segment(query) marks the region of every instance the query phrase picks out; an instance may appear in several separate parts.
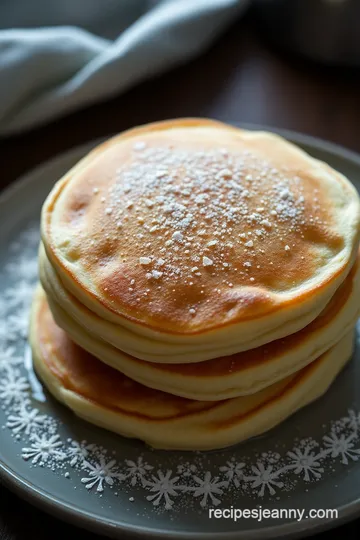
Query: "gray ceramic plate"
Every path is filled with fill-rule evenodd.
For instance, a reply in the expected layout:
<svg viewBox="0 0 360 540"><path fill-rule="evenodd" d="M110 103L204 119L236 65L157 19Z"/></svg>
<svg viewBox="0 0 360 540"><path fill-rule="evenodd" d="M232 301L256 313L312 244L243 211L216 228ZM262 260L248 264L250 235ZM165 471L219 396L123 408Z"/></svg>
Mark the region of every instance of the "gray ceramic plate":
<svg viewBox="0 0 360 540"><path fill-rule="evenodd" d="M154 451L139 442L119 437L81 421L43 392L31 369L31 360L26 342L27 312L37 271L38 220L42 203L55 181L91 148L92 144L71 151L38 168L2 194L0 201L1 231L0 258L0 417L0 460L2 479L20 495L52 514L97 532L117 537L129 532L141 538L211 539L240 538L278 538L282 536L302 535L343 522L360 514L360 369L359 324L355 357L325 396L264 436L224 451L204 453ZM306 137L285 133L287 137L347 175L360 190L360 158L346 150ZM210 508L227 509L271 510L273 518L255 519L209 518ZM306 517L310 509L338 509L339 518L310 519L276 518L273 512L279 509L304 510Z"/></svg>

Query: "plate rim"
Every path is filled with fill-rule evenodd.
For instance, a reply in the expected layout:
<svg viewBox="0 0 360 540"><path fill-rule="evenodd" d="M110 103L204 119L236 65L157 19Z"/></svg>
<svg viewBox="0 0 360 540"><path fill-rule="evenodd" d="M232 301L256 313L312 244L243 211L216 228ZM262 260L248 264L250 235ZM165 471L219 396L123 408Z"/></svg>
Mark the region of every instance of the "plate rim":
<svg viewBox="0 0 360 540"><path fill-rule="evenodd" d="M91 513L72 506L58 499L53 495L31 484L2 462L0 462L0 479L6 487L29 503L61 520L76 526L115 538L118 538L125 534L133 538L143 539L206 540L254 540L260 538L290 538L313 534L344 524L360 516L360 495L352 501L337 508L340 517L325 519L306 519L300 522L294 521L280 525L267 526L260 529L244 529L240 531L200 532L150 528L135 525L125 521L115 522L111 519L98 517ZM298 145L305 145L315 149L324 151L351 162L360 168L360 153L346 148L338 144L324 140L320 138L294 131L255 123L229 122L240 128L273 132ZM31 182L35 176L42 173L62 160L70 159L74 155L88 152L94 147L114 134L91 140L59 153L26 172L8 186L0 191L0 209L11 196Z"/></svg>

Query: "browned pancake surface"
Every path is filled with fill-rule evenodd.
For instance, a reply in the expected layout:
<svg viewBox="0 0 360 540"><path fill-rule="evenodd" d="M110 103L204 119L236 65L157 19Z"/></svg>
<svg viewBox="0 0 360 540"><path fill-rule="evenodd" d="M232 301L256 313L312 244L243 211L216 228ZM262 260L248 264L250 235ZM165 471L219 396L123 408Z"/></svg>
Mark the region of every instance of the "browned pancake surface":
<svg viewBox="0 0 360 540"><path fill-rule="evenodd" d="M136 130L108 142L97 150L90 164L74 176L69 175L58 188L47 210L44 231L48 254L53 261L60 249L63 259L56 262L78 285L112 311L141 324L173 333L196 333L230 323L255 319L287 306L296 305L305 298L316 294L345 269L348 255L344 254L344 264L332 272L331 260L347 248L344 232L339 229L339 209L348 205L349 187L340 177L334 188L335 171L331 185L320 179L313 163L292 152L278 140L261 135L255 139L241 137L241 132L216 123L203 121L175 121ZM323 273L325 277L316 285L310 285L315 278ZM56 238L54 238L53 211L56 207Z"/></svg>

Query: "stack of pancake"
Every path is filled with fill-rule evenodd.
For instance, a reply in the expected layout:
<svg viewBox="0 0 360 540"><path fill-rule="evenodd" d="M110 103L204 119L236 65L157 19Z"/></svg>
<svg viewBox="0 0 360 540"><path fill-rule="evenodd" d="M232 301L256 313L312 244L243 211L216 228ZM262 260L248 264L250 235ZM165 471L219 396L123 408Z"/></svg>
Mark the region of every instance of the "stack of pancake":
<svg viewBox="0 0 360 540"><path fill-rule="evenodd" d="M39 259L41 282L34 297L30 335L36 371L54 396L86 420L123 435L141 439L155 447L181 449L212 449L228 446L266 431L323 394L352 355L354 328L360 312L360 201L356 190L345 177L274 134L242 130L211 120L187 119L158 123L134 129L115 137L93 150L57 183L43 205Z"/></svg>

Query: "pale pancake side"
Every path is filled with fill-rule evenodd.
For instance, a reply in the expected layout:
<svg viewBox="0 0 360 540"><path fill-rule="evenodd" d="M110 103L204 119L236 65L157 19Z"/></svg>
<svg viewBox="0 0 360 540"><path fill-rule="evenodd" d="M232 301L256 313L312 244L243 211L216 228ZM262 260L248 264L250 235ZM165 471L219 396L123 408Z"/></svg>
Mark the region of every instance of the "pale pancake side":
<svg viewBox="0 0 360 540"><path fill-rule="evenodd" d="M33 304L30 337L36 371L54 396L81 417L92 423L128 437L139 438L157 448L194 450L222 448L263 433L324 393L352 354L353 346L353 333L349 334L328 352L299 372L255 395L227 400L216 403L200 402L177 397L144 387L103 364L71 342L64 332L56 326L43 296L36 294Z"/></svg>

